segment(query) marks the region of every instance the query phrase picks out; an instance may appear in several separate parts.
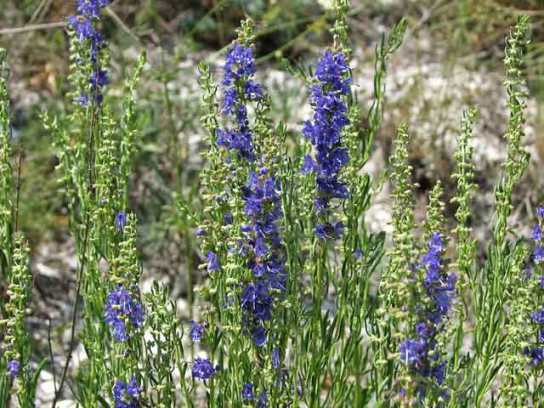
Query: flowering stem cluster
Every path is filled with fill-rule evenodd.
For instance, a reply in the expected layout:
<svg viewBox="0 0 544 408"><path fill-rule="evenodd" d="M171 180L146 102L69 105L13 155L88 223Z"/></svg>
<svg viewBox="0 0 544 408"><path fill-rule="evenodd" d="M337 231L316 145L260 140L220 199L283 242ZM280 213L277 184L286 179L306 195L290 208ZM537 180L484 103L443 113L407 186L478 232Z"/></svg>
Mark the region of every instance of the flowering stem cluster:
<svg viewBox="0 0 544 408"><path fill-rule="evenodd" d="M444 244L442 234L436 231L431 233L427 251L423 256L420 263L423 291L420 304L417 304L415 309L416 315L415 337L404 340L399 347L401 361L409 367L411 373L415 378L415 391L419 400L424 400L428 392L432 391L431 384L437 388L444 383L446 363L441 357L441 352L438 346L437 337L444 328L446 318L452 304L453 294L455 288L456 276L445 272L442 257L444 250Z"/></svg>
<svg viewBox="0 0 544 408"><path fill-rule="evenodd" d="M243 230L247 237L249 256L248 267L252 273L252 277L243 290L241 301L242 308L249 313L245 316L247 325L257 346L262 346L268 341L264 323L272 319L274 297L286 291L287 278L284 263L283 247L278 228L278 221L282 214L280 198L278 191L278 184L274 177L268 174L268 169L262 167L258 173L251 173L247 186L244 190L245 212L251 223L243 226Z"/></svg>
<svg viewBox="0 0 544 408"><path fill-rule="evenodd" d="M74 37L77 41L82 54L80 58L88 57L88 62L90 62L90 72L88 73L87 84L81 84L82 88L80 93L76 99L77 103L85 107L92 103L101 104L103 99L103 95L102 88L109 83L108 75L106 70L102 69L100 58L100 52L104 48L105 44L102 34L98 30L96 26L101 16L101 10L109 4L112 0L77 0L76 8L78 15L68 17L68 23L73 32ZM78 63L87 62L83 60Z"/></svg>
<svg viewBox="0 0 544 408"><path fill-rule="evenodd" d="M224 77L222 83L224 87L224 93L222 107L222 113L231 118L234 126L217 130L217 144L230 151L237 151L238 157L251 161L256 159L252 132L249 125L247 102L260 100L263 96L262 86L253 79L256 70L252 47L234 43L228 50L224 67Z"/></svg>
<svg viewBox="0 0 544 408"><path fill-rule="evenodd" d="M83 296L82 318L84 322L81 339L88 360L88 368L82 375L78 393L84 406L97 406L104 395L109 395L116 408L139 406L141 387L138 364L142 346L141 332L145 322L145 308L140 298L139 281L141 272L136 245L136 221L128 212L128 182L136 146L137 122L135 111L136 85L145 63L145 55L140 58L133 75L126 83L122 118L116 119L103 91L109 80L105 65L108 59L106 43L98 29L102 10L109 5L110 0L78 0L76 6L77 15L68 18L71 42L71 69L70 78L73 88L70 95L74 103L70 112L52 120L45 118L46 127L54 133L59 151L59 168L67 196L72 231L75 238L79 262L77 278L76 297ZM59 385L56 391L54 406L62 395L75 344L77 323L80 313L77 300L73 310L70 349L65 360ZM103 266L107 264L108 278L104 280Z"/></svg>
<svg viewBox="0 0 544 408"><path fill-rule="evenodd" d="M0 322L0 327L3 333L1 366L4 372L0 374L3 378L0 393L3 405L7 403L5 386L6 374L9 382L15 385L17 397L19 404L24 407L33 405L36 388L35 372L30 365L31 354L30 339L25 324L25 317L31 294L32 276L29 267L29 248L21 234L17 234L14 242L9 283L7 294L9 298L4 309L4 317ZM41 369L37 369L37 375Z"/></svg>
<svg viewBox="0 0 544 408"><path fill-rule="evenodd" d="M221 366L215 367L209 358L197 357L193 363L193 378L206 381L211 379L210 388L219 370L244 378L244 382L234 386L230 398L241 403L254 401L260 406L267 406L269 380L259 377L250 364L262 365L262 361L251 362L246 354L252 347L263 358L266 354L266 349L279 342L279 333L274 334L272 328L278 312L274 306L286 290L287 277L284 265L284 250L279 225L283 213L282 208L280 183L267 163L274 164L275 160L269 153L271 148L264 145L264 139L256 142L253 135L270 135L269 122L266 118L267 98L263 88L254 78L256 71L252 45L252 25L246 20L239 31L237 41L228 49L224 66L222 110L227 125L221 128L216 118L209 116L204 122L212 136L207 168L203 174L206 195L213 185L215 192L209 197L217 203L217 215L210 219L205 219L197 231L207 255L205 267L210 275L210 286L216 288L211 298L216 308L228 308L222 313L215 309L204 322L194 322L191 327L192 338L203 345L210 344L212 357L223 350L232 355L244 356L240 361L229 359ZM201 83L206 93L204 102L211 113L219 108L215 98L215 88L206 67L201 67ZM218 333L217 323L233 328L222 335L224 349L209 343ZM232 232L225 247L210 240L212 232L216 240L221 230ZM224 174L228 181L222 192L213 181L220 174ZM256 103L255 121L250 120L248 103ZM218 153L226 159L221 162L216 161ZM273 363L278 368L279 351ZM214 223L220 223L220 229L213 229ZM245 336L251 343L235 336Z"/></svg>
<svg viewBox="0 0 544 408"><path fill-rule="evenodd" d="M59 168L77 254L76 290L68 347L61 372L55 374L55 408L61 398L74 398L81 407L143 408L188 406L247 407L481 406L497 402L505 406L539 406L544 396L542 372L544 358L543 245L544 208L538 208L532 235L534 250L527 262L528 247L523 239L511 240L508 225L515 189L528 163L522 146L525 94L521 71L528 22L523 17L507 41L506 62L508 103L511 113L506 136L508 152L503 175L496 189L496 221L483 266L477 258L477 243L471 236L471 204L475 175L471 140L476 111L469 109L463 117L453 178L457 184L454 241L450 246L440 180L430 193L425 222L417 225L408 128L399 126L390 160L393 241L386 253L386 233L371 231L364 220L378 183L364 170L382 119L388 58L400 45L407 23L402 19L376 49L374 90L365 121L361 119L350 61L348 0L334 0L336 22L331 30L333 45L322 53L309 82L312 117L295 131L283 123L274 126L270 96L258 79L253 23L244 21L234 42L226 50L222 83L217 87L209 66L199 65L202 100L202 124L207 132L198 200L183 191L173 197L180 235L194 226L198 247L191 236L183 236L187 260L189 314L183 320L169 289L156 281L142 286L137 221L129 206L129 180L140 135L136 84L146 65L143 55L125 86L121 116L106 91L108 50L99 29L101 13L110 0L76 0L77 15L68 19L71 44L70 109L44 121L58 148ZM0 52L0 268L7 284L6 297L0 296L1 320L0 403L7 406L17 398L20 407L34 406L37 379L43 364L34 361L25 320L32 286L28 246L17 230L11 158L9 108L3 65L4 52ZM73 373L73 353L80 342L81 366ZM200 281L193 306L193 275ZM448 250L456 251L449 263ZM190 267L201 261L197 272Z"/></svg>
<svg viewBox="0 0 544 408"><path fill-rule="evenodd" d="M340 222L331 223L328 216L332 198L345 199L349 197L349 192L347 186L339 177L342 169L349 161L349 154L347 148L342 145L342 131L349 122L347 116L347 107L344 97L350 94L351 76L349 67L343 53L326 51L318 63L315 75L317 82L311 89L311 101L314 108L313 120L305 122L302 132L305 138L309 140L315 150L315 155L305 155L302 172L311 172L315 174L316 192L314 206L320 222L315 227L315 235L323 240L340 237L344 225Z"/></svg>
<svg viewBox="0 0 544 408"><path fill-rule="evenodd" d="M32 275L30 270L28 245L17 224L18 202L11 162L13 140L11 136L10 108L7 79L7 55L5 50L0 49L0 281L6 293L0 301L0 404L7 406L16 402L11 399L11 393L15 394L19 406L29 407L34 405L37 378L44 364L31 367L32 352L29 334L25 322L32 291Z"/></svg>

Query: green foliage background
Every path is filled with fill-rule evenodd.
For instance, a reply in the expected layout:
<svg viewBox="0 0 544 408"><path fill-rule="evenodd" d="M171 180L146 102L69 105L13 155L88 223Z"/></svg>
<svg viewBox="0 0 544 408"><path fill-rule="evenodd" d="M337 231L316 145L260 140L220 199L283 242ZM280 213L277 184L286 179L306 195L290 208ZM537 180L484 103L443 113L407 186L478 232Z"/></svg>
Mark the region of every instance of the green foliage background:
<svg viewBox="0 0 544 408"><path fill-rule="evenodd" d="M330 37L327 30L333 20L326 9L327 0L200 0L186 1L146 0L130 1L116 0L111 7L111 12L104 20L104 32L112 47L113 83L111 93L115 93L115 78L125 77L130 58L124 50L131 49L133 57L142 49L153 49L158 56L142 80L159 82L169 92L153 92L142 95L144 108L148 117L146 124L146 148L139 158L136 177L146 177L150 171L156 176L152 191L141 191L135 195L145 194L145 208L140 208L140 219L146 224L159 219L162 206L168 203L169 190L175 189L172 160L180 159L168 154L159 162L149 162L150 158L159 156L149 152L163 151L178 134L184 135L195 131L198 126L198 102L177 99L172 82L176 80L195 81L195 68L197 60L223 47L230 42L241 19L248 14L257 22L257 50L260 63L282 67L282 57L296 63L307 56L315 56ZM56 193L54 177L37 177L52 174L56 158L51 154L49 138L38 119L39 112L58 105L67 89L66 82L68 45L64 27L47 27L51 23L60 23L75 10L72 2L61 0L3 0L0 15L0 47L8 48L11 71L11 93L14 109L13 124L25 147L22 174L22 195L29 198L22 202L21 214L23 227L33 241L44 236L54 237L66 225L63 204ZM543 1L471 0L442 1L438 0L359 0L353 2L351 14L352 38L355 47L366 49L374 43L382 27L387 27L404 15L409 21L409 41L414 41L420 30L428 30L433 40L452 63L461 59L469 66L488 66L499 69L504 36L519 14L526 13L532 17L534 44L527 62L532 93L540 100L544 87L542 76L544 5ZM33 214L41 213L40 222L36 224ZM188 69L179 71L179 64L184 64ZM414 54L414 63L423 56ZM288 99L282 105L289 106Z"/></svg>

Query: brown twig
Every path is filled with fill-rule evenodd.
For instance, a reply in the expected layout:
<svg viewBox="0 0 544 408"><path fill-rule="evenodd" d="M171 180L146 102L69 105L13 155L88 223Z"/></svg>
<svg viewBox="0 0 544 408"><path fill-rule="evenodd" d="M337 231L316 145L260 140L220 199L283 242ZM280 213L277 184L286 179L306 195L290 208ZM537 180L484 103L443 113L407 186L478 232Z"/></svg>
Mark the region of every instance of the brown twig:
<svg viewBox="0 0 544 408"><path fill-rule="evenodd" d="M31 24L36 22L38 20L45 15L50 7L52 2L52 0L42 0L41 2L35 10L27 24Z"/></svg>
<svg viewBox="0 0 544 408"><path fill-rule="evenodd" d="M39 24L29 25L21 27L9 28L4 29L0 29L0 35L11 35L23 33L33 31L40 30L44 30L56 28L65 27L67 23L63 21L61 22L56 22Z"/></svg>
<svg viewBox="0 0 544 408"><path fill-rule="evenodd" d="M109 15L120 27L125 32L138 43L140 44L140 38L134 33L131 30L123 21L111 8L112 7L106 7L105 9L106 11Z"/></svg>

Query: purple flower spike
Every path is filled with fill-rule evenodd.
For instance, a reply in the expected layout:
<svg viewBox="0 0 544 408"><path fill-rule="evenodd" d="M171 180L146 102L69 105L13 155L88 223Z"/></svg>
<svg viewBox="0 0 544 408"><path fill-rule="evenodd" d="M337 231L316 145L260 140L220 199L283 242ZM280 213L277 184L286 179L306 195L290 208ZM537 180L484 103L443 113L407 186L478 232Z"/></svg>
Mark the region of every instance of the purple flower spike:
<svg viewBox="0 0 544 408"><path fill-rule="evenodd" d="M192 372L192 377L198 379L203 380L207 380L215 375L216 371L209 359L196 358L193 365Z"/></svg>
<svg viewBox="0 0 544 408"><path fill-rule="evenodd" d="M209 250L207 257L207 268L208 272L213 272L219 270L221 266L220 265L219 258L214 252L210 251Z"/></svg>
<svg viewBox="0 0 544 408"><path fill-rule="evenodd" d="M120 211L116 214L115 219L115 225L116 229L118 232L122 232L123 231L125 226L126 226L127 221L127 217L125 212Z"/></svg>
<svg viewBox="0 0 544 408"><path fill-rule="evenodd" d="M245 383L242 390L242 398L245 400L250 401L254 399L254 388L253 384L249 383Z"/></svg>
<svg viewBox="0 0 544 408"><path fill-rule="evenodd" d="M254 342L256 346L261 347L265 345L267 341L266 330L261 326L257 326L253 331L252 335Z"/></svg>
<svg viewBox="0 0 544 408"><path fill-rule="evenodd" d="M191 320L191 322L190 335L193 342L200 342L204 333L204 326L198 323L193 320Z"/></svg>
<svg viewBox="0 0 544 408"><path fill-rule="evenodd" d="M350 93L351 75L345 56L341 53L334 53L326 51L318 63L315 76L317 82L311 89L311 102L314 109L312 120L305 122L302 129L302 134L312 144L314 151L314 157L306 155L301 171L305 173L313 172L315 176L317 195L315 202L315 208L318 214L323 215L327 214L332 198L345 199L349 197L349 192L345 183L340 180L340 174L343 167L349 163L349 157L348 150L342 146L342 133L345 126L349 124L347 113L347 105L344 99ZM340 233L330 234L322 229L326 223L316 226L315 232L319 239L333 239Z"/></svg>
<svg viewBox="0 0 544 408"><path fill-rule="evenodd" d="M218 145L230 151L237 151L238 156L252 162L255 158L253 142L253 136L249 124L246 102L260 100L263 96L263 87L253 79L256 69L254 56L252 48L235 43L228 50L224 67L224 77L222 83L225 88L222 106L222 114L230 116L235 124L234 128L218 129L216 136Z"/></svg>
<svg viewBox="0 0 544 408"><path fill-rule="evenodd" d="M106 71L100 68L99 59L99 53L103 49L105 44L102 36L95 26L95 22L100 19L101 9L110 4L111 0L77 0L76 10L78 15L68 17L68 26L74 31L76 40L89 50L90 61L93 65L93 71L88 79L91 86L90 93L93 97L92 99L99 105L103 100L102 89L109 81ZM89 102L89 95L83 95L75 102L86 108Z"/></svg>
<svg viewBox="0 0 544 408"><path fill-rule="evenodd" d="M422 286L426 297L416 308L419 320L415 327L415 336L404 340L399 346L400 361L408 366L417 377L427 378L417 382L418 392L421 396L426 392L426 388L434 383L437 387L444 382L446 374L446 361L440 359L441 352L437 347L436 335L445 329L444 323L452 304L457 278L453 273L448 274L444 269L444 263L442 257L444 250L444 240L440 233L436 232L431 235L428 244L427 251L422 257L418 267L424 270Z"/></svg>
<svg viewBox="0 0 544 408"><path fill-rule="evenodd" d="M117 380L114 385L113 390L114 404L114 408L140 408L139 400L142 389L139 385L137 381L135 376L132 376L128 384L122 380Z"/></svg>
<svg viewBox="0 0 544 408"><path fill-rule="evenodd" d="M130 335L129 332L130 328L136 329L142 326L144 321L144 313L142 305L136 300L132 296L128 291L121 286L118 286L117 289L109 293L106 300L104 315L105 322L109 326L113 336L118 341L124 342L128 340Z"/></svg>
<svg viewBox="0 0 544 408"><path fill-rule="evenodd" d="M19 375L20 369L20 365L19 361L16 360L12 360L8 362L7 367L7 371L10 377L13 379Z"/></svg>
<svg viewBox="0 0 544 408"><path fill-rule="evenodd" d="M535 224L533 227L532 232L532 239L537 242L542 240L542 230L540 225L539 224Z"/></svg>

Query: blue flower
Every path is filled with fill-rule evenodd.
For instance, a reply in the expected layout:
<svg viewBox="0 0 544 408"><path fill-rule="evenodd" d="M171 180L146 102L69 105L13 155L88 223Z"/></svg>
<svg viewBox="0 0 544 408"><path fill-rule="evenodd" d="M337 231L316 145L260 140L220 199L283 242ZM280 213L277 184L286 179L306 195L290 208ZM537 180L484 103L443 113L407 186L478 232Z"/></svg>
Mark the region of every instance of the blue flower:
<svg viewBox="0 0 544 408"><path fill-rule="evenodd" d="M535 241L541 241L542 239L542 230L540 225L539 224L535 224L533 227L532 234L532 239Z"/></svg>
<svg viewBox="0 0 544 408"><path fill-rule="evenodd" d="M264 257L269 254L269 249L266 243L265 238L261 235L257 235L254 242L253 248L254 252L257 257Z"/></svg>
<svg viewBox="0 0 544 408"><path fill-rule="evenodd" d="M223 217L223 222L225 225L229 225L233 223L233 216L231 212L227 212Z"/></svg>
<svg viewBox="0 0 544 408"><path fill-rule="evenodd" d="M544 261L544 246L543 246L539 244L539 245L536 246L533 253L533 261L537 264L538 264Z"/></svg>
<svg viewBox="0 0 544 408"><path fill-rule="evenodd" d="M74 31L78 40L78 41L82 42L86 40L96 41L97 37L97 32L91 20L85 17L79 16L68 16L68 24Z"/></svg>
<svg viewBox="0 0 544 408"><path fill-rule="evenodd" d="M116 229L118 232L122 232L127 222L127 217L125 212L120 211L116 213L115 220L115 225Z"/></svg>
<svg viewBox="0 0 544 408"><path fill-rule="evenodd" d="M254 280L245 284L240 301L242 308L247 312L245 321L248 330L252 335L255 344L260 347L267 342L267 334L261 322L271 320L274 300L273 290L282 293L286 290L286 273L284 263L284 252L279 230L278 222L282 215L280 192L279 185L267 168L263 167L254 172L250 173L247 185L243 188L244 210L246 215L252 222L248 225L242 226L241 230L247 238L249 250L247 254L249 258L247 265L253 274Z"/></svg>
<svg viewBox="0 0 544 408"><path fill-rule="evenodd" d="M201 339L204 333L204 326L198 323L193 320L191 320L191 322L190 335L193 342L199 342Z"/></svg>
<svg viewBox="0 0 544 408"><path fill-rule="evenodd" d="M135 377L136 376L132 376L130 381L128 385L127 386L127 392L129 396L135 399L137 399L142 390L142 389L139 385Z"/></svg>
<svg viewBox="0 0 544 408"><path fill-rule="evenodd" d="M250 100L255 101L261 99L263 96L263 90L261 85L252 80L249 80L245 83L244 88L244 92L246 97Z"/></svg>
<svg viewBox="0 0 544 408"><path fill-rule="evenodd" d="M113 389L114 403L114 408L137 408L140 406L139 401L139 397L142 390L137 381L135 377L136 376L132 376L128 384L122 380L117 380L114 385Z"/></svg>
<svg viewBox="0 0 544 408"><path fill-rule="evenodd" d="M92 20L85 16L68 16L68 24L74 31L77 41L84 43L88 41L91 61L96 68L98 61L97 59L99 51L104 47L104 41L100 32L96 29Z"/></svg>
<svg viewBox="0 0 544 408"><path fill-rule="evenodd" d="M316 72L315 74L319 81L330 86L331 90L343 94L348 94L350 91L351 77L349 74L350 70L345 57L342 53L338 53L334 54L330 51L326 51L317 66Z"/></svg>
<svg viewBox="0 0 544 408"><path fill-rule="evenodd" d="M537 324L536 333L537 341L533 345L526 347L524 351L526 355L530 357L532 365L540 365L544 358L544 307L541 307L540 309L531 313L530 318L533 323ZM541 242L542 240L542 229L540 223L544 216L544 207L538 207L537 210L538 223L533 226L531 237L535 245L532 256L532 260L534 264L538 264L544 261L544 247ZM527 269L528 272L526 278L528 280L533 278L537 280L540 288L544 288L544 276L533 275L530 264Z"/></svg>
<svg viewBox="0 0 544 408"><path fill-rule="evenodd" d="M253 400L254 398L254 388L253 384L249 383L247 383L243 385L242 394L242 398L245 400Z"/></svg>
<svg viewBox="0 0 544 408"><path fill-rule="evenodd" d="M356 248L354 252L354 255L357 260L362 260L364 255L361 249L360 248Z"/></svg>
<svg viewBox="0 0 544 408"><path fill-rule="evenodd" d="M444 247L442 235L437 232L433 232L428 242L427 252L422 256L419 267L424 269L423 286L425 298L416 308L419 320L415 327L416 336L405 340L401 343L399 349L401 361L420 376L433 379L436 385L441 385L445 378L445 372L446 362L440 359L441 350L437 349L436 335L444 329L444 322L451 307L454 295L456 280L456 275L445 273L442 258ZM431 384L423 382L418 382L417 389L420 396L425 394L426 387Z"/></svg>
<svg viewBox="0 0 544 408"><path fill-rule="evenodd" d="M243 308L253 309L255 306L257 299L257 294L255 286L253 283L249 283L245 288L242 294L241 300L241 304Z"/></svg>
<svg viewBox="0 0 544 408"><path fill-rule="evenodd" d="M214 252L210 251L209 250L207 257L207 268L208 272L213 272L219 270L221 266L220 265L219 258Z"/></svg>
<svg viewBox="0 0 544 408"><path fill-rule="evenodd" d="M88 95L85 95L83 94L76 98L75 97L75 101L73 101L83 107L87 107L89 103L89 99Z"/></svg>
<svg viewBox="0 0 544 408"><path fill-rule="evenodd" d="M317 196L314 203L316 211L321 215L326 215L332 199L345 199L349 197L349 192L346 184L339 179L341 170L349 161L348 150L342 146L341 136L343 129L349 122L347 115L347 106L343 98L350 93L351 75L344 54L326 51L318 63L315 75L317 82L311 89L311 101L314 111L312 120L304 122L302 133L314 147L314 157L307 155L304 159L304 163L301 169L303 173L313 172L316 178ZM314 231L320 239L330 239L331 235L323 232L323 224Z"/></svg>
<svg viewBox="0 0 544 408"><path fill-rule="evenodd" d="M218 145L228 150L234 150L238 152L239 156L249 161L253 161L255 157L251 131L249 125L246 102L260 100L263 96L263 88L253 78L256 71L255 62L252 49L235 43L228 50L224 67L224 77L222 82L225 87L222 108L222 113L231 117L236 127L232 128L218 129L216 139Z"/></svg>
<svg viewBox="0 0 544 408"><path fill-rule="evenodd" d="M544 308L540 310L531 314L531 318L534 322L542 325L543 323L544 325Z"/></svg>
<svg viewBox="0 0 544 408"><path fill-rule="evenodd" d="M263 326L257 326L257 327L253 329L252 335L254 342L256 346L261 347L266 344L267 340L266 331Z"/></svg>
<svg viewBox="0 0 544 408"><path fill-rule="evenodd" d="M76 9L78 13L86 17L91 18L98 19L100 16L101 9L105 7L111 3L111 0L78 0Z"/></svg>
<svg viewBox="0 0 544 408"><path fill-rule="evenodd" d="M443 362L436 365L432 368L431 375L439 385L443 383L445 379L446 363L444 360Z"/></svg>
<svg viewBox="0 0 544 408"><path fill-rule="evenodd" d="M76 9L78 13L85 16L89 18L94 18L98 19L100 17L101 5L102 1L94 0L77 0L77 4Z"/></svg>
<svg viewBox="0 0 544 408"><path fill-rule="evenodd" d="M529 356L531 359L531 365L536 366L541 364L544 360L544 348L542 347L536 347L528 349L525 350L525 354Z"/></svg>
<svg viewBox="0 0 544 408"><path fill-rule="evenodd" d="M126 341L129 337L129 328L131 327L135 329L143 326L144 314L142 305L132 297L130 293L120 285L117 288L108 294L106 301L104 316L106 324L110 327L113 337L118 341Z"/></svg>
<svg viewBox="0 0 544 408"><path fill-rule="evenodd" d="M226 56L226 61L224 67L224 74L223 85L228 86L241 79L247 79L256 73L256 69L253 51L250 47L245 47L241 44L235 43L229 49Z"/></svg>
<svg viewBox="0 0 544 408"><path fill-rule="evenodd" d="M302 164L301 171L304 175L305 174L315 171L317 167L315 162L311 156L311 155L306 154L304 157L303 166Z"/></svg>
<svg viewBox="0 0 544 408"><path fill-rule="evenodd" d="M216 372L216 370L213 366L209 359L196 358L193 365L192 372L192 377L203 380L207 380L214 376Z"/></svg>
<svg viewBox="0 0 544 408"><path fill-rule="evenodd" d="M424 356L425 352L425 344L422 340L407 339L401 343L399 348L400 354L400 360L404 363L410 366L420 365Z"/></svg>
<svg viewBox="0 0 544 408"><path fill-rule="evenodd" d="M223 106L222 112L225 114L230 114L234 113L235 106L238 100L238 94L236 88L227 88L224 93Z"/></svg>
<svg viewBox="0 0 544 408"><path fill-rule="evenodd" d="M89 53L90 59L93 65L93 71L89 79L92 94L96 103L100 104L103 100L102 89L109 81L106 71L101 69L99 65L98 56L100 51L104 46L104 41L101 34L95 27L94 22L100 18L101 9L109 4L112 0L77 0L77 11L80 15L68 17L68 24L74 31L77 41L89 47ZM81 95L76 102L82 106L87 106L89 95Z"/></svg>
<svg viewBox="0 0 544 408"><path fill-rule="evenodd" d="M18 376L20 371L20 365L19 361L15 360L10 360L7 365L7 371L9 375L12 379Z"/></svg>
<svg viewBox="0 0 544 408"><path fill-rule="evenodd" d="M333 225L329 223L321 224L317 224L315 228L315 234L319 239L324 240L335 239L341 236L343 232L344 226L342 222L338 222Z"/></svg>
<svg viewBox="0 0 544 408"><path fill-rule="evenodd" d="M218 129L216 134L217 140L217 144L229 150L237 150L240 156L250 161L253 161L255 157L253 149L252 135L249 129L245 129L236 131L225 129Z"/></svg>
<svg viewBox="0 0 544 408"><path fill-rule="evenodd" d="M273 299L270 295L268 282L264 281L260 281L255 284L250 282L245 288L242 294L241 301L241 307L254 315L252 316L258 320L265 321L271 319L271 312Z"/></svg>
<svg viewBox="0 0 544 408"><path fill-rule="evenodd" d="M109 83L109 79L106 71L104 70L95 70L91 75L90 82L93 92L99 92L100 89Z"/></svg>

